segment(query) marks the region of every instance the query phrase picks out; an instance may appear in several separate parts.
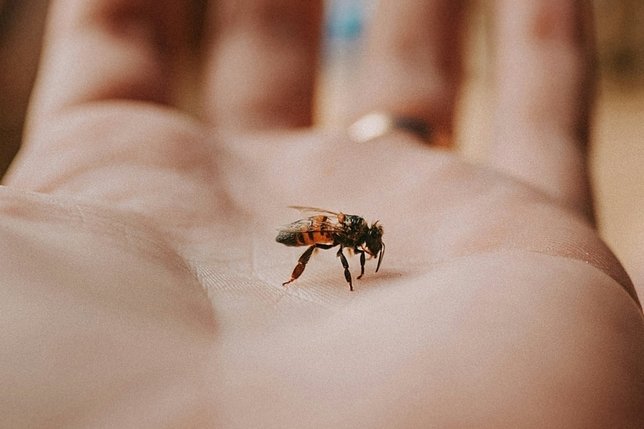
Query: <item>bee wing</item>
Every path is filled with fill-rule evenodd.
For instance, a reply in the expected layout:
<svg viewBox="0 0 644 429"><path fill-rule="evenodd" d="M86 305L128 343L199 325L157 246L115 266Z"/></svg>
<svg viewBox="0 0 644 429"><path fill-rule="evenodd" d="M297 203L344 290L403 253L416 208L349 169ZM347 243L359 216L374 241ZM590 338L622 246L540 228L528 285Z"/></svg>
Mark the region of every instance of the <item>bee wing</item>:
<svg viewBox="0 0 644 429"><path fill-rule="evenodd" d="M314 214L325 214L332 215L337 217L339 213L324 209L313 207L304 206L290 205L289 208L292 208L298 210L303 213Z"/></svg>
<svg viewBox="0 0 644 429"><path fill-rule="evenodd" d="M322 222L318 216L313 216L302 219L300 219L282 227L280 230L284 232L320 232L324 231L331 232L343 232L343 226L337 222L337 217L328 218Z"/></svg>
<svg viewBox="0 0 644 429"><path fill-rule="evenodd" d="M311 228L312 220L308 218L304 219L300 219L289 224L284 225L279 228L280 231L287 232L295 232L306 231Z"/></svg>

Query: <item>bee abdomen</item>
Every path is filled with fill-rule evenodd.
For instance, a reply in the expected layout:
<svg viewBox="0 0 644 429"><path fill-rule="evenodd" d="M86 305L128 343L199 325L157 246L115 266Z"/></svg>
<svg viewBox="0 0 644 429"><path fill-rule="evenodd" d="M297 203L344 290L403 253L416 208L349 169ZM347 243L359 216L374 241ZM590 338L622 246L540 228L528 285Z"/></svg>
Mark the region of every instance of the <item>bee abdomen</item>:
<svg viewBox="0 0 644 429"><path fill-rule="evenodd" d="M330 233L318 231L304 231L300 232L280 231L276 237L276 241L288 246L299 246L319 244L330 244L334 243L334 239Z"/></svg>
<svg viewBox="0 0 644 429"><path fill-rule="evenodd" d="M284 231L280 231L276 237L276 241L283 244L287 246L299 246L305 244L303 241L302 234L293 232Z"/></svg>

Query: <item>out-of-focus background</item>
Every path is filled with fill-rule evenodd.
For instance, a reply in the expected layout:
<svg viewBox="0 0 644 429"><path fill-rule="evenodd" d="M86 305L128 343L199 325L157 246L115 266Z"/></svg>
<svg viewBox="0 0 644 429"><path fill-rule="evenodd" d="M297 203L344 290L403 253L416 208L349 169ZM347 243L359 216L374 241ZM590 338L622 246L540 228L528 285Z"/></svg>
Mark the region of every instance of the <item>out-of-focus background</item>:
<svg viewBox="0 0 644 429"><path fill-rule="evenodd" d="M597 197L596 205L600 232L624 264L640 288L644 287L644 167L644 0L594 0L599 58L600 85L593 131L592 171ZM30 93L36 73L48 0L0 0L0 176L4 173L19 147L24 119ZM321 123L343 120L343 105L355 73L362 32L371 12L375 8L377 0L326 0L326 22L321 67L318 114ZM487 64L491 51L486 37L492 12L487 1L471 2L473 7L467 24L468 40L467 80L461 96L457 142L464 154L474 160L483 158L489 131L486 126L490 113L488 100L490 76Z"/></svg>

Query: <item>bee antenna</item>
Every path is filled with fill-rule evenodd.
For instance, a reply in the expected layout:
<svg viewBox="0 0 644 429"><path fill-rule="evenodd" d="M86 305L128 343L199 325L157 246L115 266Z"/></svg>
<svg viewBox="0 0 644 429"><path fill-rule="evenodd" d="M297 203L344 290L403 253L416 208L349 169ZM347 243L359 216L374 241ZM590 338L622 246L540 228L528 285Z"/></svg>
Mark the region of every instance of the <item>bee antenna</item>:
<svg viewBox="0 0 644 429"><path fill-rule="evenodd" d="M380 268L381 262L383 258L385 250L385 245L383 241L382 244L382 248L380 252L377 265L375 272L378 272L379 268Z"/></svg>

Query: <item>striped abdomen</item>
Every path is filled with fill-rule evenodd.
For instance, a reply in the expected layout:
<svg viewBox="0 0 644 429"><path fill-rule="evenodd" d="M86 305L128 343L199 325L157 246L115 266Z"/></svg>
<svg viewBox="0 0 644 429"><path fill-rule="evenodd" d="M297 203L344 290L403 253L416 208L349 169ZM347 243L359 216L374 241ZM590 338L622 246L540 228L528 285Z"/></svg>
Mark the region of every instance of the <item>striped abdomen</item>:
<svg viewBox="0 0 644 429"><path fill-rule="evenodd" d="M318 215L305 219L299 220L289 225L277 234L276 241L288 246L308 246L316 244L334 244L335 242L332 231L332 226L329 226L327 215Z"/></svg>

